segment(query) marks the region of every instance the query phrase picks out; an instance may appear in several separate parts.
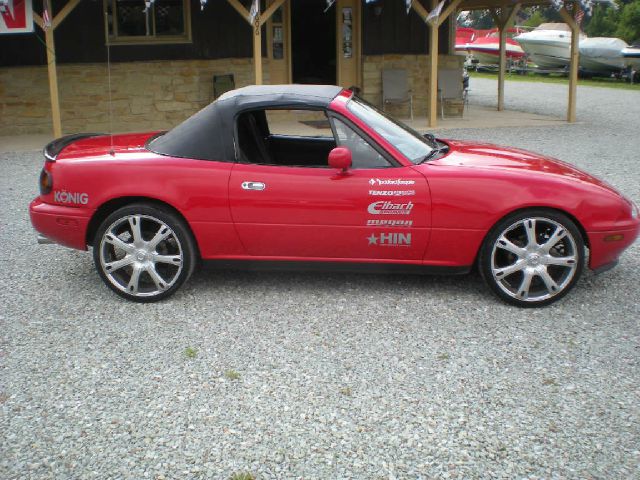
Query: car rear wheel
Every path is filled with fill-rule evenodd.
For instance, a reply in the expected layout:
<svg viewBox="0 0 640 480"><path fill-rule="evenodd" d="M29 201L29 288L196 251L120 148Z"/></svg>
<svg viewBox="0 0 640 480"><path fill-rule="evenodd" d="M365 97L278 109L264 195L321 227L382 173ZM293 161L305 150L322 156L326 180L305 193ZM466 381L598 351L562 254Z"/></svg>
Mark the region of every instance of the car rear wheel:
<svg viewBox="0 0 640 480"><path fill-rule="evenodd" d="M480 273L493 292L507 302L522 307L535 307L551 304L567 294L579 279L584 265L585 249L581 234L573 221L561 213L542 210L532 210L516 213L505 218L492 229L485 240L480 253L479 262Z"/></svg>
<svg viewBox="0 0 640 480"><path fill-rule="evenodd" d="M119 209L107 217L98 228L93 246L93 256L96 267L103 281L114 291L127 299L139 302L154 302L172 295L191 275L196 263L196 247L190 232L182 219L169 210L150 204L134 204Z"/></svg>

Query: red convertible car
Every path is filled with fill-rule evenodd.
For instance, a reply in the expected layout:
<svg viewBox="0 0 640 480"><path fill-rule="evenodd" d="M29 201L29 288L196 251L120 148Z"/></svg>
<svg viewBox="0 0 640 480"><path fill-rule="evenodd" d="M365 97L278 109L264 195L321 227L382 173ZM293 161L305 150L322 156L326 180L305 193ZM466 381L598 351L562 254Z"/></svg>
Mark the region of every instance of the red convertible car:
<svg viewBox="0 0 640 480"><path fill-rule="evenodd" d="M30 204L30 216L41 242L52 242L81 250L92 247L95 266L106 285L125 298L146 303L166 298L184 284L200 260L308 262L328 262L334 265L354 264L437 273L466 273L476 265L491 290L505 301L520 306L541 306L559 299L575 285L587 260L589 268L601 272L615 265L622 251L635 241L640 227L637 207L607 184L563 162L526 151L483 144L438 139L418 133L337 86L250 86L229 92L170 131L112 136L83 134L59 138L44 149L46 160L40 178L40 195ZM280 132L290 119L311 117L328 133L314 135Z"/></svg>

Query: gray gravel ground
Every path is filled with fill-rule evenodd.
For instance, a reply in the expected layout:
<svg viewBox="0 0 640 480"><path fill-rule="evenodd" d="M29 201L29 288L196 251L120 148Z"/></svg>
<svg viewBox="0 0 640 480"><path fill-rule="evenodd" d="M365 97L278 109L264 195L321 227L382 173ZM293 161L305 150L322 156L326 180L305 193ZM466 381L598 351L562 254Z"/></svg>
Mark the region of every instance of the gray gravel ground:
<svg viewBox="0 0 640 480"><path fill-rule="evenodd" d="M618 268L600 276L586 275L568 297L555 306L534 310L513 309L492 298L477 276L458 278L311 273L200 272L171 300L147 306L125 302L102 285L87 253L36 244L27 213L28 201L35 195L40 153L0 154L2 207L0 211L0 325L0 479L47 478L228 478L235 471L251 472L259 478L592 478L623 479L640 477L639 279L640 249L637 243L624 255ZM445 135L520 146L560 157L603 177L640 202L638 119L640 115L640 93L584 87L579 89L579 124L548 128L447 131ZM559 85L507 83L507 107L563 116L567 89ZM471 104L494 102L495 82L473 79Z"/></svg>

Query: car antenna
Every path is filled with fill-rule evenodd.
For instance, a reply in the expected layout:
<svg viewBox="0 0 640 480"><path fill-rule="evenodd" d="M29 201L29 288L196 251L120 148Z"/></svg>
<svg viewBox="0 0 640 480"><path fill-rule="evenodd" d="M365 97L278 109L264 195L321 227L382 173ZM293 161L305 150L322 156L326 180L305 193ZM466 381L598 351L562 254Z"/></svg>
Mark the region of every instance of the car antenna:
<svg viewBox="0 0 640 480"><path fill-rule="evenodd" d="M109 125L110 146L109 155L114 156L113 134L112 111L112 98L111 75L110 52L110 39L107 39L107 58L108 80L108 99L109 105L108 109Z"/></svg>

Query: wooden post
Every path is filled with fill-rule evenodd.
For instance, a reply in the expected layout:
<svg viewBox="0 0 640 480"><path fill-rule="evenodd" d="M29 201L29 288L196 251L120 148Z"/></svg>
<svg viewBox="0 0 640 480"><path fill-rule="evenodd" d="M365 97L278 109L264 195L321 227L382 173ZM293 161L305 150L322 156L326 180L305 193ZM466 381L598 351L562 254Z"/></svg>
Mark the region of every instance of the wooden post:
<svg viewBox="0 0 640 480"><path fill-rule="evenodd" d="M438 44L439 24L429 24L429 83L428 108L428 126L432 128L437 127L437 109L438 87ZM431 0L431 7L435 9L436 0Z"/></svg>
<svg viewBox="0 0 640 480"><path fill-rule="evenodd" d="M254 33L253 38L253 53L254 59L255 81L255 85L262 85L263 81L262 60L262 42L260 16L259 11L253 26Z"/></svg>
<svg viewBox="0 0 640 480"><path fill-rule="evenodd" d="M439 26L451 15L455 12L462 0L453 0L449 6L442 12L436 21L426 21L429 13L420 3L416 1L412 3L412 7L421 18L427 25L429 29L429 81L428 104L428 126L432 128L437 126L437 109L438 87L437 75L438 71L438 54ZM432 12L438 4L438 0L430 0L430 8Z"/></svg>
<svg viewBox="0 0 640 480"><path fill-rule="evenodd" d="M54 37L54 33L57 28L67 16L80 2L80 0L70 0L59 12L52 20L50 27L45 28L44 22L41 16L34 11L33 16L35 22L45 33L45 41L47 52L47 62L50 96L52 111L53 134L57 138L62 136L61 115L60 111L59 92L57 78L56 58ZM53 0L48 3L53 10ZM48 13L53 16L53 11Z"/></svg>
<svg viewBox="0 0 640 480"><path fill-rule="evenodd" d="M509 26L513 21L516 14L519 10L521 5L517 3L510 9L504 4L500 9L500 14L494 9L491 10L491 14L495 22L499 29L499 44L500 48L499 53L499 65L498 88L498 94L497 111L504 111L504 88L506 68L506 45L507 31Z"/></svg>
<svg viewBox="0 0 640 480"><path fill-rule="evenodd" d="M47 28L45 31L45 40L47 52L47 63L50 95L52 114L53 129L54 137L58 138L62 136L61 116L60 109L56 62L54 36L54 32L53 28Z"/></svg>
<svg viewBox="0 0 640 480"><path fill-rule="evenodd" d="M569 80L568 105L567 108L567 122L572 123L576 121L576 107L577 89L578 75L579 53L579 36L580 30L579 26L575 21L573 16L563 7L559 12L566 23L570 26L572 34L571 41L571 46ZM577 6L574 1L572 10L574 14Z"/></svg>

